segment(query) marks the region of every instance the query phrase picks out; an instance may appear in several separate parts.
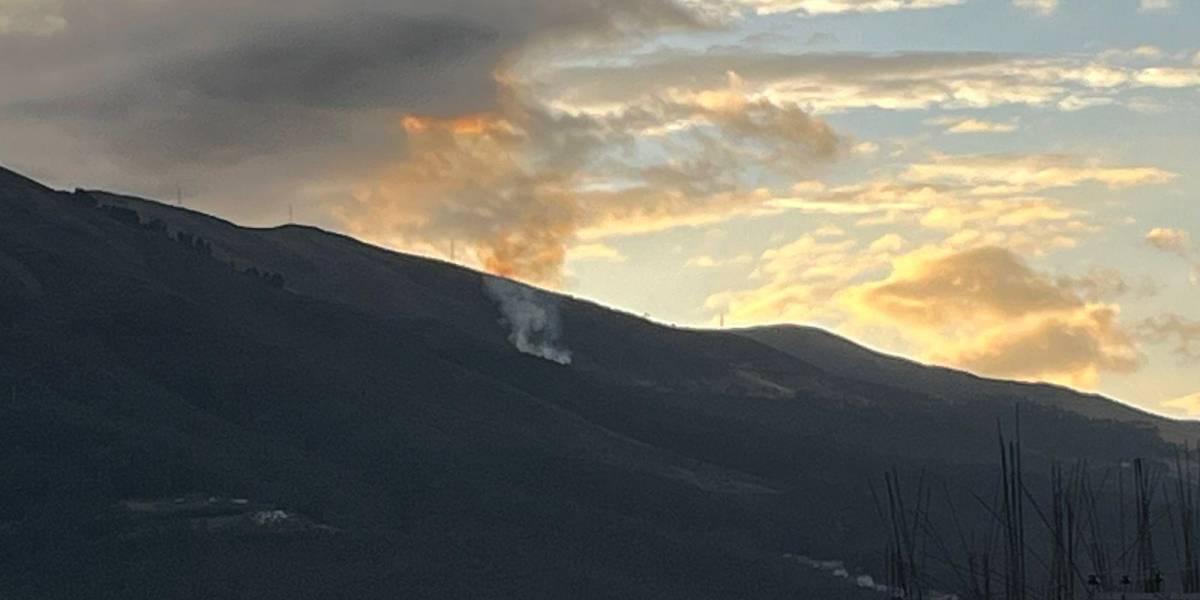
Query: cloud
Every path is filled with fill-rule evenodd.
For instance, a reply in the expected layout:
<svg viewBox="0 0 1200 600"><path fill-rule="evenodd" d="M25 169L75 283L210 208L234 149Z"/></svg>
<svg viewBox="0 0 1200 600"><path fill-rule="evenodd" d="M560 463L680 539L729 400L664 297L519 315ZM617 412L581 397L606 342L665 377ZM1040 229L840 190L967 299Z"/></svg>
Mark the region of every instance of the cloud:
<svg viewBox="0 0 1200 600"><path fill-rule="evenodd" d="M851 184L827 189L823 187L811 189L804 188L791 190L799 194L773 198L767 205L775 208L836 215L850 215L880 212L910 213L920 211L950 199L945 187L920 183L898 182L888 179L879 179L873 181Z"/></svg>
<svg viewBox="0 0 1200 600"><path fill-rule="evenodd" d="M297 0L289 3L168 0L2 0L3 27L30 30L30 23L57 23L65 29L52 35L0 34L0 139L0 161L61 185L79 184L163 197L182 187L185 199L250 223L272 222L285 200L324 206L405 153L408 139L399 117L410 113L445 118L496 110L502 91L495 75L540 49L563 46L593 49L653 32L702 26L697 17L672 0L593 2L589 0L414 0L400 3L383 0ZM336 226L333 218L323 216L322 226Z"/></svg>
<svg viewBox="0 0 1200 600"><path fill-rule="evenodd" d="M1117 306L1087 302L1069 287L1030 267L1025 261L1007 249L984 246L958 251L926 247L893 260L891 274L883 280L861 284L839 294L854 318L887 324L914 337L928 359L995 376L1061 382L1079 386L1092 386L1101 371L1132 372L1143 362L1133 337L1119 323Z"/></svg>
<svg viewBox="0 0 1200 600"><path fill-rule="evenodd" d="M1020 251L1039 255L1056 248L1075 247L1079 237L1097 230L1088 210L1025 191L1032 186L1018 186L986 180L977 182L922 180L914 173L901 171L907 177L881 176L869 181L830 188L808 185L794 187L793 194L772 198L765 206L775 209L839 217L856 217L858 226L913 224L934 232L954 234L946 242L958 247L983 243L998 244Z"/></svg>
<svg viewBox="0 0 1200 600"><path fill-rule="evenodd" d="M1200 69L1189 67L1153 67L1143 69L1136 74L1135 79L1137 85L1145 87L1166 88L1187 88L1200 86Z"/></svg>
<svg viewBox="0 0 1200 600"><path fill-rule="evenodd" d="M1148 48L1123 51L1104 50L1092 56L1043 57L981 52L902 52L883 54L852 52L821 52L787 53L750 49L721 48L704 51L673 49L646 53L611 64L576 65L539 70L540 93L555 103L581 111L602 111L613 105L634 102L665 89L694 94L723 87L728 73L737 73L748 96L795 103L816 114L868 109L898 110L979 109L1008 105L1019 105L1052 110L1073 111L1102 105L1121 105L1122 93L1150 88L1179 89L1200 85L1195 67L1175 62L1144 67L1125 64L1132 55L1149 61Z"/></svg>
<svg viewBox="0 0 1200 600"><path fill-rule="evenodd" d="M1063 275L1056 278L1056 285L1071 291L1088 302L1100 302L1111 301L1127 295L1139 299L1149 298L1157 294L1162 287L1146 275L1131 282L1116 268L1095 266L1079 276Z"/></svg>
<svg viewBox="0 0 1200 600"><path fill-rule="evenodd" d="M1146 12L1171 9L1175 4L1173 0L1139 0L1139 11Z"/></svg>
<svg viewBox="0 0 1200 600"><path fill-rule="evenodd" d="M877 144L839 136L820 114L863 108L896 110L1024 105L1053 109L1067 102L1112 101L1122 90L1187 85L1190 69L1180 60L1148 67L1098 55L1054 58L979 52L783 53L729 49L629 51L630 45L667 30L704 28L718 12L813 15L928 9L959 4L957 0L747 0L743 1L593 0L297 0L288 4L173 0L1 0L6 23L52 20L60 31L15 30L0 36L0 138L0 161L19 155L18 167L41 161L85 184L172 196L178 184L201 205L255 224L273 221L280 202L315 203L326 225L398 248L437 252L455 242L468 263L554 285L566 260L602 260L601 243L610 238L796 211L850 216L863 224L906 221L934 231L956 231L959 244L989 242L1018 250L1069 245L1088 226L1086 211L1042 196L1043 190L1094 183L1115 187L1163 182L1175 174L1148 167L1097 164L1068 156L935 156L877 181L817 190L790 188L823 164L851 154L879 154ZM1011 124L967 117L946 125L951 132L1001 132ZM865 252L897 252L891 242ZM1141 51L1139 60L1165 60Z"/></svg>
<svg viewBox="0 0 1200 600"><path fill-rule="evenodd" d="M856 144L850 148L850 153L857 155L871 155L876 154L879 150L879 145L873 142L865 141Z"/></svg>
<svg viewBox="0 0 1200 600"><path fill-rule="evenodd" d="M1058 0L1013 0L1013 5L1019 8L1030 11L1042 16L1048 16L1054 13L1057 9L1059 4Z"/></svg>
<svg viewBox="0 0 1200 600"><path fill-rule="evenodd" d="M1 0L0 5L0 36L11 35L49 36L60 32L66 28L67 20L62 16L60 3L52 0Z"/></svg>
<svg viewBox="0 0 1200 600"><path fill-rule="evenodd" d="M758 284L750 289L724 291L709 296L704 304L708 310L727 314L727 323L739 323L836 321L839 317L838 308L833 301L836 295L863 275L886 266L893 255L906 247L908 242L898 234L887 234L866 245L823 226L781 246L767 250L759 258L757 266L749 278Z"/></svg>
<svg viewBox="0 0 1200 600"><path fill-rule="evenodd" d="M295 152L328 145L345 145L357 119L385 120L390 112L418 112L449 116L493 108L498 94L493 73L524 49L554 39L600 37L619 31L691 23L692 17L668 0L620 1L600 7L583 0L417 1L411 2L308 0L282 5L221 0L200 3L177 0L61 0L61 19L70 23L70 34L42 39L0 39L1 75L6 82L0 105L6 120L21 119L52 125L97 146L110 148L114 159L152 171L179 164L198 163L211 167L280 152ZM32 3L18 0L17 9Z"/></svg>
<svg viewBox="0 0 1200 600"><path fill-rule="evenodd" d="M749 279L757 284L747 289L725 291L711 295L704 304L708 310L727 314L727 323L791 322L820 323L855 333L865 340L888 340L882 345L935 362L968 369L985 375L1056 382L1085 387L1094 386L1102 372L1128 373L1141 367L1144 361L1135 337L1119 322L1120 307L1109 302L1119 296L1142 292L1112 269L1094 269L1080 276L1053 277L1035 269L1013 251L975 240L959 247L951 241L914 247L899 234L889 233L866 244L831 231L826 235L806 234L789 243L764 252Z"/></svg>
<svg viewBox="0 0 1200 600"><path fill-rule="evenodd" d="M955 233L949 241L956 245L977 244L984 240L1025 253L1041 254L1054 248L1075 246L1079 237L1097 230L1089 209L1044 195L1052 190L1097 183L1114 189L1172 181L1176 174L1154 167L1100 163L1071 155L1013 154L1007 155L935 155L900 167L895 174L880 173L873 180L834 187L808 184L794 186L790 194L772 198L766 205L770 208L833 216L857 216L861 226L910 223L935 231Z"/></svg>
<svg viewBox="0 0 1200 600"><path fill-rule="evenodd" d="M591 244L582 244L570 247L567 251L566 256L566 261L571 262L583 262L587 261L598 262L609 262L616 263L628 261L628 258L618 250L606 244L600 243L593 243Z"/></svg>
<svg viewBox="0 0 1200 600"><path fill-rule="evenodd" d="M1104 50L1097 55L1097 59L1104 62L1116 62L1121 63L1150 61L1162 59L1164 55L1164 51L1159 47L1152 45L1143 45L1131 48L1115 48Z"/></svg>
<svg viewBox="0 0 1200 600"><path fill-rule="evenodd" d="M623 107L604 114L572 114L544 106L514 83L495 110L454 119L410 115L402 120L409 146L405 156L384 168L341 211L343 226L358 235L402 247L454 238L470 245L480 266L492 272L549 285L557 285L568 248L579 240L595 241L611 236L641 234L682 226L700 226L759 211L771 194L757 187L751 175L766 172L789 176L842 153L842 141L825 123L792 106L744 98L732 79L726 91L698 96L662 96L639 106Z"/></svg>
<svg viewBox="0 0 1200 600"><path fill-rule="evenodd" d="M995 321L1013 319L1032 312L1058 311L1075 307L1080 303L1070 293L1031 269L1018 257L1005 249L985 247L957 253L933 256L922 253L908 256L896 262L890 278L877 284L862 287L855 292L858 302L872 312L892 320L934 328L949 322L980 319Z"/></svg>
<svg viewBox="0 0 1200 600"><path fill-rule="evenodd" d="M721 8L728 12L746 11L759 15L768 15L782 13L796 13L808 16L813 16L849 13L876 13L897 11L931 9L963 4L966 0L692 0L693 4L706 5L711 8Z"/></svg>
<svg viewBox="0 0 1200 600"><path fill-rule="evenodd" d="M704 304L708 310L728 313L730 322L817 322L873 340L889 340L882 345L936 362L966 368L988 375L1093 386L1102 372L1128 373L1143 365L1136 338L1120 323L1117 298L1144 298L1157 292L1158 286L1145 278L1131 283L1116 269L1095 267L1079 275L1050 275L1031 268L1021 255L1040 256L1057 248L1075 247L1080 237L1098 230L1087 210L1038 194L1054 189L1096 184L1114 189L1167 182L1177 175L1154 167L1103 163L1069 155L936 155L870 181L834 187L806 181L796 185L789 196L774 197L767 205L774 208L857 218L859 227L910 222L948 238L910 250L910 241L891 233L866 244L845 236L841 229L823 228L763 254L751 277L752 287L712 294Z"/></svg>
<svg viewBox="0 0 1200 600"><path fill-rule="evenodd" d="M812 231L812 235L819 238L822 237L840 237L846 235L846 232L841 228L835 225L829 224L821 226L815 230Z"/></svg>
<svg viewBox="0 0 1200 600"><path fill-rule="evenodd" d="M1170 410L1170 411L1186 417L1196 417L1200 416L1200 392L1161 402L1160 406Z"/></svg>
<svg viewBox="0 0 1200 600"><path fill-rule="evenodd" d="M1081 211L1069 208L1052 199L1031 197L1029 198L987 198L971 201L954 201L931 207L921 219L921 224L930 228L950 231L961 230L969 226L983 226L989 229L1004 228L1032 228L1047 222L1064 222L1082 215Z"/></svg>
<svg viewBox="0 0 1200 600"><path fill-rule="evenodd" d="M1176 178L1178 174L1155 167L1141 166L1107 165L1066 155L1038 154L1006 155L1002 154L984 155L935 155L928 161L910 165L902 176L907 180L946 182L975 186L977 193L1000 193L1029 192L1053 188L1072 187L1091 182L1101 184L1113 189L1135 186L1167 183Z"/></svg>
<svg viewBox="0 0 1200 600"><path fill-rule="evenodd" d="M1061 96L1065 90L1051 81L1035 81L1017 67L1015 59L997 54L977 52L915 52L890 54L836 53L809 53L797 54L732 51L696 53L675 51L641 56L631 66L577 66L546 73L542 80L544 95L578 110L602 110L613 103L632 102L663 88L696 94L725 86L726 73L736 73L751 96L795 103L817 113L866 108L905 110L924 109L936 106L981 107L1008 103L1047 104Z"/></svg>
<svg viewBox="0 0 1200 600"><path fill-rule="evenodd" d="M1158 250L1176 255L1190 262L1191 266L1190 280L1193 285L1200 285L1200 259L1197 259L1195 250L1189 233L1181 229L1169 228L1154 228L1148 232L1145 239L1148 244Z"/></svg>
<svg viewBox="0 0 1200 600"><path fill-rule="evenodd" d="M805 46L811 47L836 44L839 40L836 35L826 32L814 32L805 40Z"/></svg>
<svg viewBox="0 0 1200 600"><path fill-rule="evenodd" d="M988 329L973 343L932 354L936 360L947 362L978 373L1031 380L1055 381L1086 388L1095 386L1100 372L1128 373L1138 370L1144 362L1132 339L1117 321L1118 312L1111 307L1086 307L1074 312L1023 320L1013 326Z"/></svg>
<svg viewBox="0 0 1200 600"><path fill-rule="evenodd" d="M738 265L747 264L753 262L753 257L748 254L742 254L727 258L714 258L708 255L704 255L692 257L686 261L685 266L708 269L732 265Z"/></svg>
<svg viewBox="0 0 1200 600"><path fill-rule="evenodd" d="M1168 313L1144 320L1138 326L1138 334L1149 343L1156 344L1173 344L1172 351L1182 363L1194 363L1200 360L1200 322L1175 313Z"/></svg>
<svg viewBox="0 0 1200 600"><path fill-rule="evenodd" d="M924 121L928 124L932 125L945 126L945 133L956 134L985 133L1011 133L1018 129L1016 122L997 122L965 117L940 117Z"/></svg>
<svg viewBox="0 0 1200 600"><path fill-rule="evenodd" d="M845 153L844 141L825 123L794 103L747 95L735 74L723 74L725 85L697 93L662 89L644 103L587 115L553 106L530 90L522 60L600 48L650 32L703 26L701 17L672 0L416 0L412 2L303 0L286 5L172 0L62 0L61 15L70 25L70 36L1 36L0 136L7 141L1 160L21 145L22 163L39 154L86 180L85 170L102 175L94 185L173 194L176 185L232 204L238 197L287 198L333 208L325 223L378 242L406 249L448 248L455 239L478 266L543 283L556 283L569 249L582 240L715 222L758 210L767 196L761 174L794 174ZM268 209L235 204L243 216Z"/></svg>
<svg viewBox="0 0 1200 600"><path fill-rule="evenodd" d="M1147 243L1158 250L1175 254L1186 258L1191 255L1192 247L1190 235L1184 230L1172 228L1154 228L1147 233L1145 238Z"/></svg>
<svg viewBox="0 0 1200 600"><path fill-rule="evenodd" d="M1057 107L1064 112L1072 112L1100 106L1108 106L1116 103L1115 99L1108 97L1098 97L1094 96L1088 97L1084 97L1073 95L1068 95L1057 102Z"/></svg>
<svg viewBox="0 0 1200 600"><path fill-rule="evenodd" d="M407 157L381 171L370 187L362 190L354 203L341 208L346 227L358 234L402 245L412 240L453 239L472 245L482 266L494 273L507 276L520 275L537 282L556 282L581 212L571 191L584 155L576 136L587 136L587 130L568 131L544 148L534 145L543 138L540 129L554 124L549 116L527 111L517 104L503 111L449 119L408 117L403 120L410 144Z"/></svg>

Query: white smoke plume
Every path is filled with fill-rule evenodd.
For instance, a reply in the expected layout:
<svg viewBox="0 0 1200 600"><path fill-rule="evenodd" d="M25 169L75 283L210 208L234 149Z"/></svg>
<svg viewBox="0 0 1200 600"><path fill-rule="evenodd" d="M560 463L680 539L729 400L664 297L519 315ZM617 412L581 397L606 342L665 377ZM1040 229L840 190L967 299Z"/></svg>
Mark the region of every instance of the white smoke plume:
<svg viewBox="0 0 1200 600"><path fill-rule="evenodd" d="M499 323L510 328L509 341L521 352L565 365L572 364L571 352L561 345L561 320L555 299L536 289L510 280L484 275L483 285L487 294L497 302L502 316Z"/></svg>

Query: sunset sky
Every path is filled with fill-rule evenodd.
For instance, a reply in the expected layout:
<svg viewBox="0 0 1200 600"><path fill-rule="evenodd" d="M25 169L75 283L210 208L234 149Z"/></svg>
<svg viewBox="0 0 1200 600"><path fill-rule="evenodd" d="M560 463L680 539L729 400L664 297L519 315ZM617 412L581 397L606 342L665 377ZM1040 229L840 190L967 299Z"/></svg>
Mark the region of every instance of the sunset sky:
<svg viewBox="0 0 1200 600"><path fill-rule="evenodd" d="M0 0L0 164L57 186L101 188L166 199L250 226L279 225L293 206L296 220L393 247L479 267L679 325L710 327L786 323L818 324L877 349L999 377L1057 382L1099 392L1166 414L1200 417L1200 1L1168 0L302 0L257 3L229 0Z"/></svg>

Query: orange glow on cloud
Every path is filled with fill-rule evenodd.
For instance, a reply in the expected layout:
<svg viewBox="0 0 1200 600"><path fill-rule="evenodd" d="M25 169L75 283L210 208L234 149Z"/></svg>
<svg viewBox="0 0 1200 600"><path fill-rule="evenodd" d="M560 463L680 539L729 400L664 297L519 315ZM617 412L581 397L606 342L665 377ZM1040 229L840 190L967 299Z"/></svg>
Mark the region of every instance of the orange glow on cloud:
<svg viewBox="0 0 1200 600"><path fill-rule="evenodd" d="M495 111L444 118L410 114L399 119L407 136L407 155L379 172L358 199L360 205L343 213L350 229L360 235L397 241L400 246L425 244L448 247L453 239L464 251L465 260L495 274L555 287L560 281L560 271L576 227L575 174L570 165L545 160L522 121L528 117L523 107L510 97Z"/></svg>
<svg viewBox="0 0 1200 600"><path fill-rule="evenodd" d="M442 118L414 115L405 115L402 119L402 124L409 135L418 135L432 130L445 132L455 135L481 135L495 131L505 131L511 134L514 130L511 124L500 115L488 113L480 113L460 116L452 118Z"/></svg>
<svg viewBox="0 0 1200 600"><path fill-rule="evenodd" d="M794 105L780 105L744 96L737 76L730 73L728 87L699 97L678 98L666 93L648 106L628 106L609 115L586 115L549 109L498 76L501 92L497 109L448 118L406 113L398 119L407 140L405 156L380 170L356 197L357 205L341 211L348 229L356 234L402 247L449 246L452 240L467 251L467 260L493 273L553 287L560 283L569 247L618 235L638 235L679 227L696 227L740 216L779 211L766 206L773 194L748 182L753 167L791 173L811 162L837 157L842 141L827 124ZM701 139L667 140L646 123L677 122L684 128L706 128ZM663 147L670 160L640 160L631 146L638 138Z"/></svg>

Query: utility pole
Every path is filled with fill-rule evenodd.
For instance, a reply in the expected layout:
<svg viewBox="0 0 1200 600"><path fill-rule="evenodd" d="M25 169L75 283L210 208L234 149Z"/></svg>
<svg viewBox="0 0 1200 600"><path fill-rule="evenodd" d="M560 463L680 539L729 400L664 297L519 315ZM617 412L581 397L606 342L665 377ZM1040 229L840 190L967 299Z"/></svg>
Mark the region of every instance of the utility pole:
<svg viewBox="0 0 1200 600"><path fill-rule="evenodd" d="M289 202L288 213L288 223L290 224L294 223L294 205Z"/></svg>
<svg viewBox="0 0 1200 600"><path fill-rule="evenodd" d="M176 195L177 205L182 206L182 193L181 186L177 184L177 193Z"/></svg>

